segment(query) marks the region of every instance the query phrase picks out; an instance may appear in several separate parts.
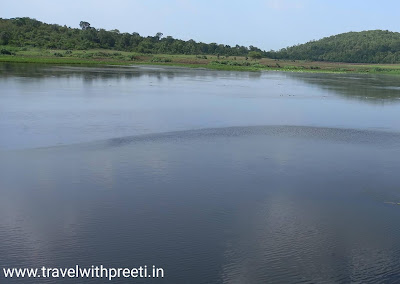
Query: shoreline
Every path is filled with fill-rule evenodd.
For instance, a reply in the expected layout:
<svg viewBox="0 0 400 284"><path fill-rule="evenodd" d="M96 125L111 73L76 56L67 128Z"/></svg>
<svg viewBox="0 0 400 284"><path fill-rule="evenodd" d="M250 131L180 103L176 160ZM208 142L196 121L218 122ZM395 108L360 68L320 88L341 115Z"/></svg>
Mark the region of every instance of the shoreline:
<svg viewBox="0 0 400 284"><path fill-rule="evenodd" d="M76 51L72 52L64 51L68 56L61 53L62 51L54 52L55 56L48 56L55 50L38 50L34 55L32 51L26 52L19 52L15 55L0 55L0 63L18 63L41 64L74 65L99 66L100 65L146 65L173 66L191 68L201 68L213 70L232 71L248 71L252 72L263 71L299 72L316 73L346 73L369 74L381 74L400 75L400 64L360 64L324 62L298 61L268 59L264 58L259 60L248 60L242 57L228 57L206 56L187 55L141 54L109 50ZM101 53L102 57L92 56Z"/></svg>

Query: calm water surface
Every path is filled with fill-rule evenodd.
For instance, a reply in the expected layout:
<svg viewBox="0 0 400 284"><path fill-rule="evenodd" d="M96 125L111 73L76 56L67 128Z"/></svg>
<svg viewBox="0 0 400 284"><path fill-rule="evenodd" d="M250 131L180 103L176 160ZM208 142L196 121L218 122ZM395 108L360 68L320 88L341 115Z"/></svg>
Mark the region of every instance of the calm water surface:
<svg viewBox="0 0 400 284"><path fill-rule="evenodd" d="M223 72L156 67L108 67L96 68L1 64L0 72L0 267L88 267L102 264L108 267L135 267L154 264L165 269L165 279L134 280L139 283L391 283L400 282L400 183L400 78L389 76L327 74ZM0 278L1 283L61 283L60 279L10 281ZM63 281L71 283L103 283L98 279ZM127 283L122 279L115 279L114 283Z"/></svg>

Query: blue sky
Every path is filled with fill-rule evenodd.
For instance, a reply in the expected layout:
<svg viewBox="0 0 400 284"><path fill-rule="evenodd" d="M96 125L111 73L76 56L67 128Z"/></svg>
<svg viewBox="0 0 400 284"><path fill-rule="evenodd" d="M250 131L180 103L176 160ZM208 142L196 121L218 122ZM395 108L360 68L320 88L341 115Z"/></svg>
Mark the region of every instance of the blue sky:
<svg viewBox="0 0 400 284"><path fill-rule="evenodd" d="M247 46L253 45L266 50L277 49L344 32L377 29L400 31L400 22L397 15L400 10L400 1L394 0L371 1L367 0L252 0L245 1L203 0L142 0L115 0L111 1L97 0L67 0L20 0L16 1L0 0L0 17L5 18L29 16L45 22L78 27L81 20L88 21L95 28L118 29L122 32L138 32L143 36L152 35L158 32L185 40L192 39L209 43L214 42L232 45L238 44Z"/></svg>

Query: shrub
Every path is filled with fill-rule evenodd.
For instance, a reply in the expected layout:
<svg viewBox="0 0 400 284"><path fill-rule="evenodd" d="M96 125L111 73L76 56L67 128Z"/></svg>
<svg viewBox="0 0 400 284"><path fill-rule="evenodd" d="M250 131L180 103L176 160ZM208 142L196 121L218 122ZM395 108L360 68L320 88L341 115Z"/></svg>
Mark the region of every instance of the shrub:
<svg viewBox="0 0 400 284"><path fill-rule="evenodd" d="M152 62L158 62L163 63L170 62L173 61L169 58L163 58L157 57L153 57L151 61Z"/></svg>
<svg viewBox="0 0 400 284"><path fill-rule="evenodd" d="M258 63L254 63L250 66L253 66L251 67L262 68L266 66L259 64L261 63L256 62Z"/></svg>
<svg viewBox="0 0 400 284"><path fill-rule="evenodd" d="M6 49L1 49L0 53L4 55L12 55L12 52Z"/></svg>
<svg viewBox="0 0 400 284"><path fill-rule="evenodd" d="M249 57L253 59L260 59L262 58L262 54L260 52L252 51L250 52L249 53Z"/></svg>
<svg viewBox="0 0 400 284"><path fill-rule="evenodd" d="M210 62L211 65L220 65L237 66L241 66L252 67L261 68L265 67L265 66L258 63L259 62L251 63L250 62L228 61L230 60L218 61L219 60Z"/></svg>
<svg viewBox="0 0 400 284"><path fill-rule="evenodd" d="M100 57L110 57L111 54L105 52L99 51L101 52L97 52L93 54L93 56Z"/></svg>
<svg viewBox="0 0 400 284"><path fill-rule="evenodd" d="M84 53L78 55L79 58L92 58L93 57L93 53L88 53L84 52Z"/></svg>
<svg viewBox="0 0 400 284"><path fill-rule="evenodd" d="M205 55L197 55L196 58L203 59L207 59L207 56Z"/></svg>
<svg viewBox="0 0 400 284"><path fill-rule="evenodd" d="M376 67L372 69L374 72L379 72L386 71L384 69L379 67Z"/></svg>

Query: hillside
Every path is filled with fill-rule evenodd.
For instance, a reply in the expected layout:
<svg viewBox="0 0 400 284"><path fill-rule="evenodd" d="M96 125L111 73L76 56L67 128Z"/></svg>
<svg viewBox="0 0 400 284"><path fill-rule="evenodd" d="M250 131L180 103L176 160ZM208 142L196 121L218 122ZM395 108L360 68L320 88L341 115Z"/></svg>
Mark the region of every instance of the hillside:
<svg viewBox="0 0 400 284"><path fill-rule="evenodd" d="M282 49L276 52L267 52L267 56L272 58L279 59L322 61L357 63L400 63L400 33L380 30L369 30L371 31L354 32L350 32L324 38L317 41L311 41L307 43L294 46Z"/></svg>
<svg viewBox="0 0 400 284"><path fill-rule="evenodd" d="M73 28L56 24L47 24L34 19L23 17L25 18L0 19L0 56L14 55L28 57L47 57L51 54L60 57L79 57L79 59L112 59L125 60L126 58L160 63L176 62L172 59L157 55L180 55L197 56L193 59L182 59L177 63L184 64L196 64L215 56L217 60L225 59L236 61L236 57L243 57L246 61L244 65L248 65L247 59L257 59L266 58L287 60L287 63L264 62L267 67L275 68L288 67L298 69L310 69L314 70L316 66L309 66L304 63L290 63L295 60L355 63L400 63L400 33L378 30L345 33L274 51L266 52L254 46L231 46L222 44L197 42L193 40L185 41L158 33L153 36L141 36L137 32L127 33L122 33L117 30L107 30L92 27L90 23L82 21L79 28ZM243 65L242 62L226 62L220 63L227 65ZM130 52L125 57L113 51ZM137 54L149 57L140 59ZM2 60L11 61L11 57ZM23 59L15 57L14 61ZM158 56L156 59L148 56ZM213 61L214 65L219 63Z"/></svg>
<svg viewBox="0 0 400 284"><path fill-rule="evenodd" d="M170 36L163 37L163 33L158 33L153 36L140 36L137 32L127 33L121 33L117 30L106 31L104 29L91 27L89 22L80 22L80 29L72 28L55 24L47 24L34 19L23 17L25 18L0 19L0 45L7 46L44 48L49 49L72 50L107 49L142 53L145 54L182 54L203 55L246 56L252 53L263 54L260 49L252 46L248 47L237 45L233 47L228 45L213 43L208 44L191 40L186 41L177 39Z"/></svg>

